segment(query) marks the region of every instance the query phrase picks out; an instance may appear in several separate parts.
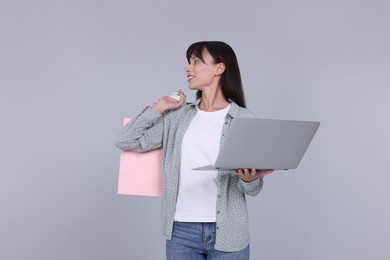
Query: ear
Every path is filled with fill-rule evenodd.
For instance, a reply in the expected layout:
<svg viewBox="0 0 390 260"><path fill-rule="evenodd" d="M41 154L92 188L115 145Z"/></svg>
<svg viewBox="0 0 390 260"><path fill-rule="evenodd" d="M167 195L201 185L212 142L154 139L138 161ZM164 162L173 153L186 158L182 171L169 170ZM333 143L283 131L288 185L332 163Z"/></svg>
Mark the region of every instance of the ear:
<svg viewBox="0 0 390 260"><path fill-rule="evenodd" d="M216 68L215 75L218 76L219 76L224 73L225 69L226 69L226 65L222 62L221 62L219 63L218 63Z"/></svg>

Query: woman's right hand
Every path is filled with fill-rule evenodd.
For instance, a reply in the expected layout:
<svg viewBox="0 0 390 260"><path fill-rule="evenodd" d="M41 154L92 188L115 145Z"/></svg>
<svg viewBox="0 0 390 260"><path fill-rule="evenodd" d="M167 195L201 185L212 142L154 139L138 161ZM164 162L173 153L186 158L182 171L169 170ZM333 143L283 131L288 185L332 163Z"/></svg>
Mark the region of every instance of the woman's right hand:
<svg viewBox="0 0 390 260"><path fill-rule="evenodd" d="M182 90L178 90L177 93L179 93L180 97L181 97L179 101L169 96L165 96L161 98L157 101L153 103L152 108L156 110L158 112L162 114L170 110L179 108L184 102L185 98L184 92Z"/></svg>

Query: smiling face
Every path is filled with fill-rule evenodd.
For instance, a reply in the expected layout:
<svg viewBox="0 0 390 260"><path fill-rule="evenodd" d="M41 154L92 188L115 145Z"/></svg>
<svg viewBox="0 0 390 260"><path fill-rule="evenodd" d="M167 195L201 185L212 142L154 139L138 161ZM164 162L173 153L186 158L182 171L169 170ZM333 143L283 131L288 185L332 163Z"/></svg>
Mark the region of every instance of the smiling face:
<svg viewBox="0 0 390 260"><path fill-rule="evenodd" d="M207 49L203 49L202 53L202 57L198 57L192 54L189 60L189 64L184 71L186 71L189 84L189 88L193 90L199 90L203 91L208 88L213 87L218 87L219 85L220 76L223 72L223 68L221 71L223 64L219 63L215 64L213 57L210 54Z"/></svg>
<svg viewBox="0 0 390 260"><path fill-rule="evenodd" d="M188 76L190 89L199 89L196 94L196 99L200 98L204 95L210 96L221 91L225 99L229 99L235 102L242 107L246 107L240 72L236 55L235 55L234 51L227 43L219 41L201 41L193 43L189 46L186 52L186 58L189 64L185 70ZM210 77L203 78L203 68L208 66L214 66L212 71L214 71L214 81L212 75L206 74ZM196 56L200 61L196 64L194 64ZM210 85L216 85L216 87L210 87ZM207 89L207 93L203 91Z"/></svg>

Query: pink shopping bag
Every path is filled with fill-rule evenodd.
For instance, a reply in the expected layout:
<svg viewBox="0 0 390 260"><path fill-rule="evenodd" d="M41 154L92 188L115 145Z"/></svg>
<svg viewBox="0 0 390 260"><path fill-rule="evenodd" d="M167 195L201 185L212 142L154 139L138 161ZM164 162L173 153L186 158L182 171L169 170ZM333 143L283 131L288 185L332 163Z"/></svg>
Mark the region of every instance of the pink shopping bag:
<svg viewBox="0 0 390 260"><path fill-rule="evenodd" d="M131 151L121 151L120 158L119 176L118 183L118 194L129 195L152 196L161 196L162 192L162 175L163 161L162 148L151 151L142 153ZM124 119L124 125L130 121L129 117Z"/></svg>

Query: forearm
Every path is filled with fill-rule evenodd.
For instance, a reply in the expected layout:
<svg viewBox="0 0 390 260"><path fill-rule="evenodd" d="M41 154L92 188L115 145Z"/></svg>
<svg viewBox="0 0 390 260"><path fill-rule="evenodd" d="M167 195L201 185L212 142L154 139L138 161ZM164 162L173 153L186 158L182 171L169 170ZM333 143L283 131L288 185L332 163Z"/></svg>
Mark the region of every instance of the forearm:
<svg viewBox="0 0 390 260"><path fill-rule="evenodd" d="M138 152L142 152L150 150L155 149L161 146L162 140L162 134L163 128L162 119L162 115L150 107L148 107L132 120L121 129L115 141L115 146L122 150L133 150Z"/></svg>
<svg viewBox="0 0 390 260"><path fill-rule="evenodd" d="M242 192L250 196L255 196L260 193L261 190L263 185L263 177L260 177L250 182L246 182L241 179L239 181L237 185L241 192Z"/></svg>

